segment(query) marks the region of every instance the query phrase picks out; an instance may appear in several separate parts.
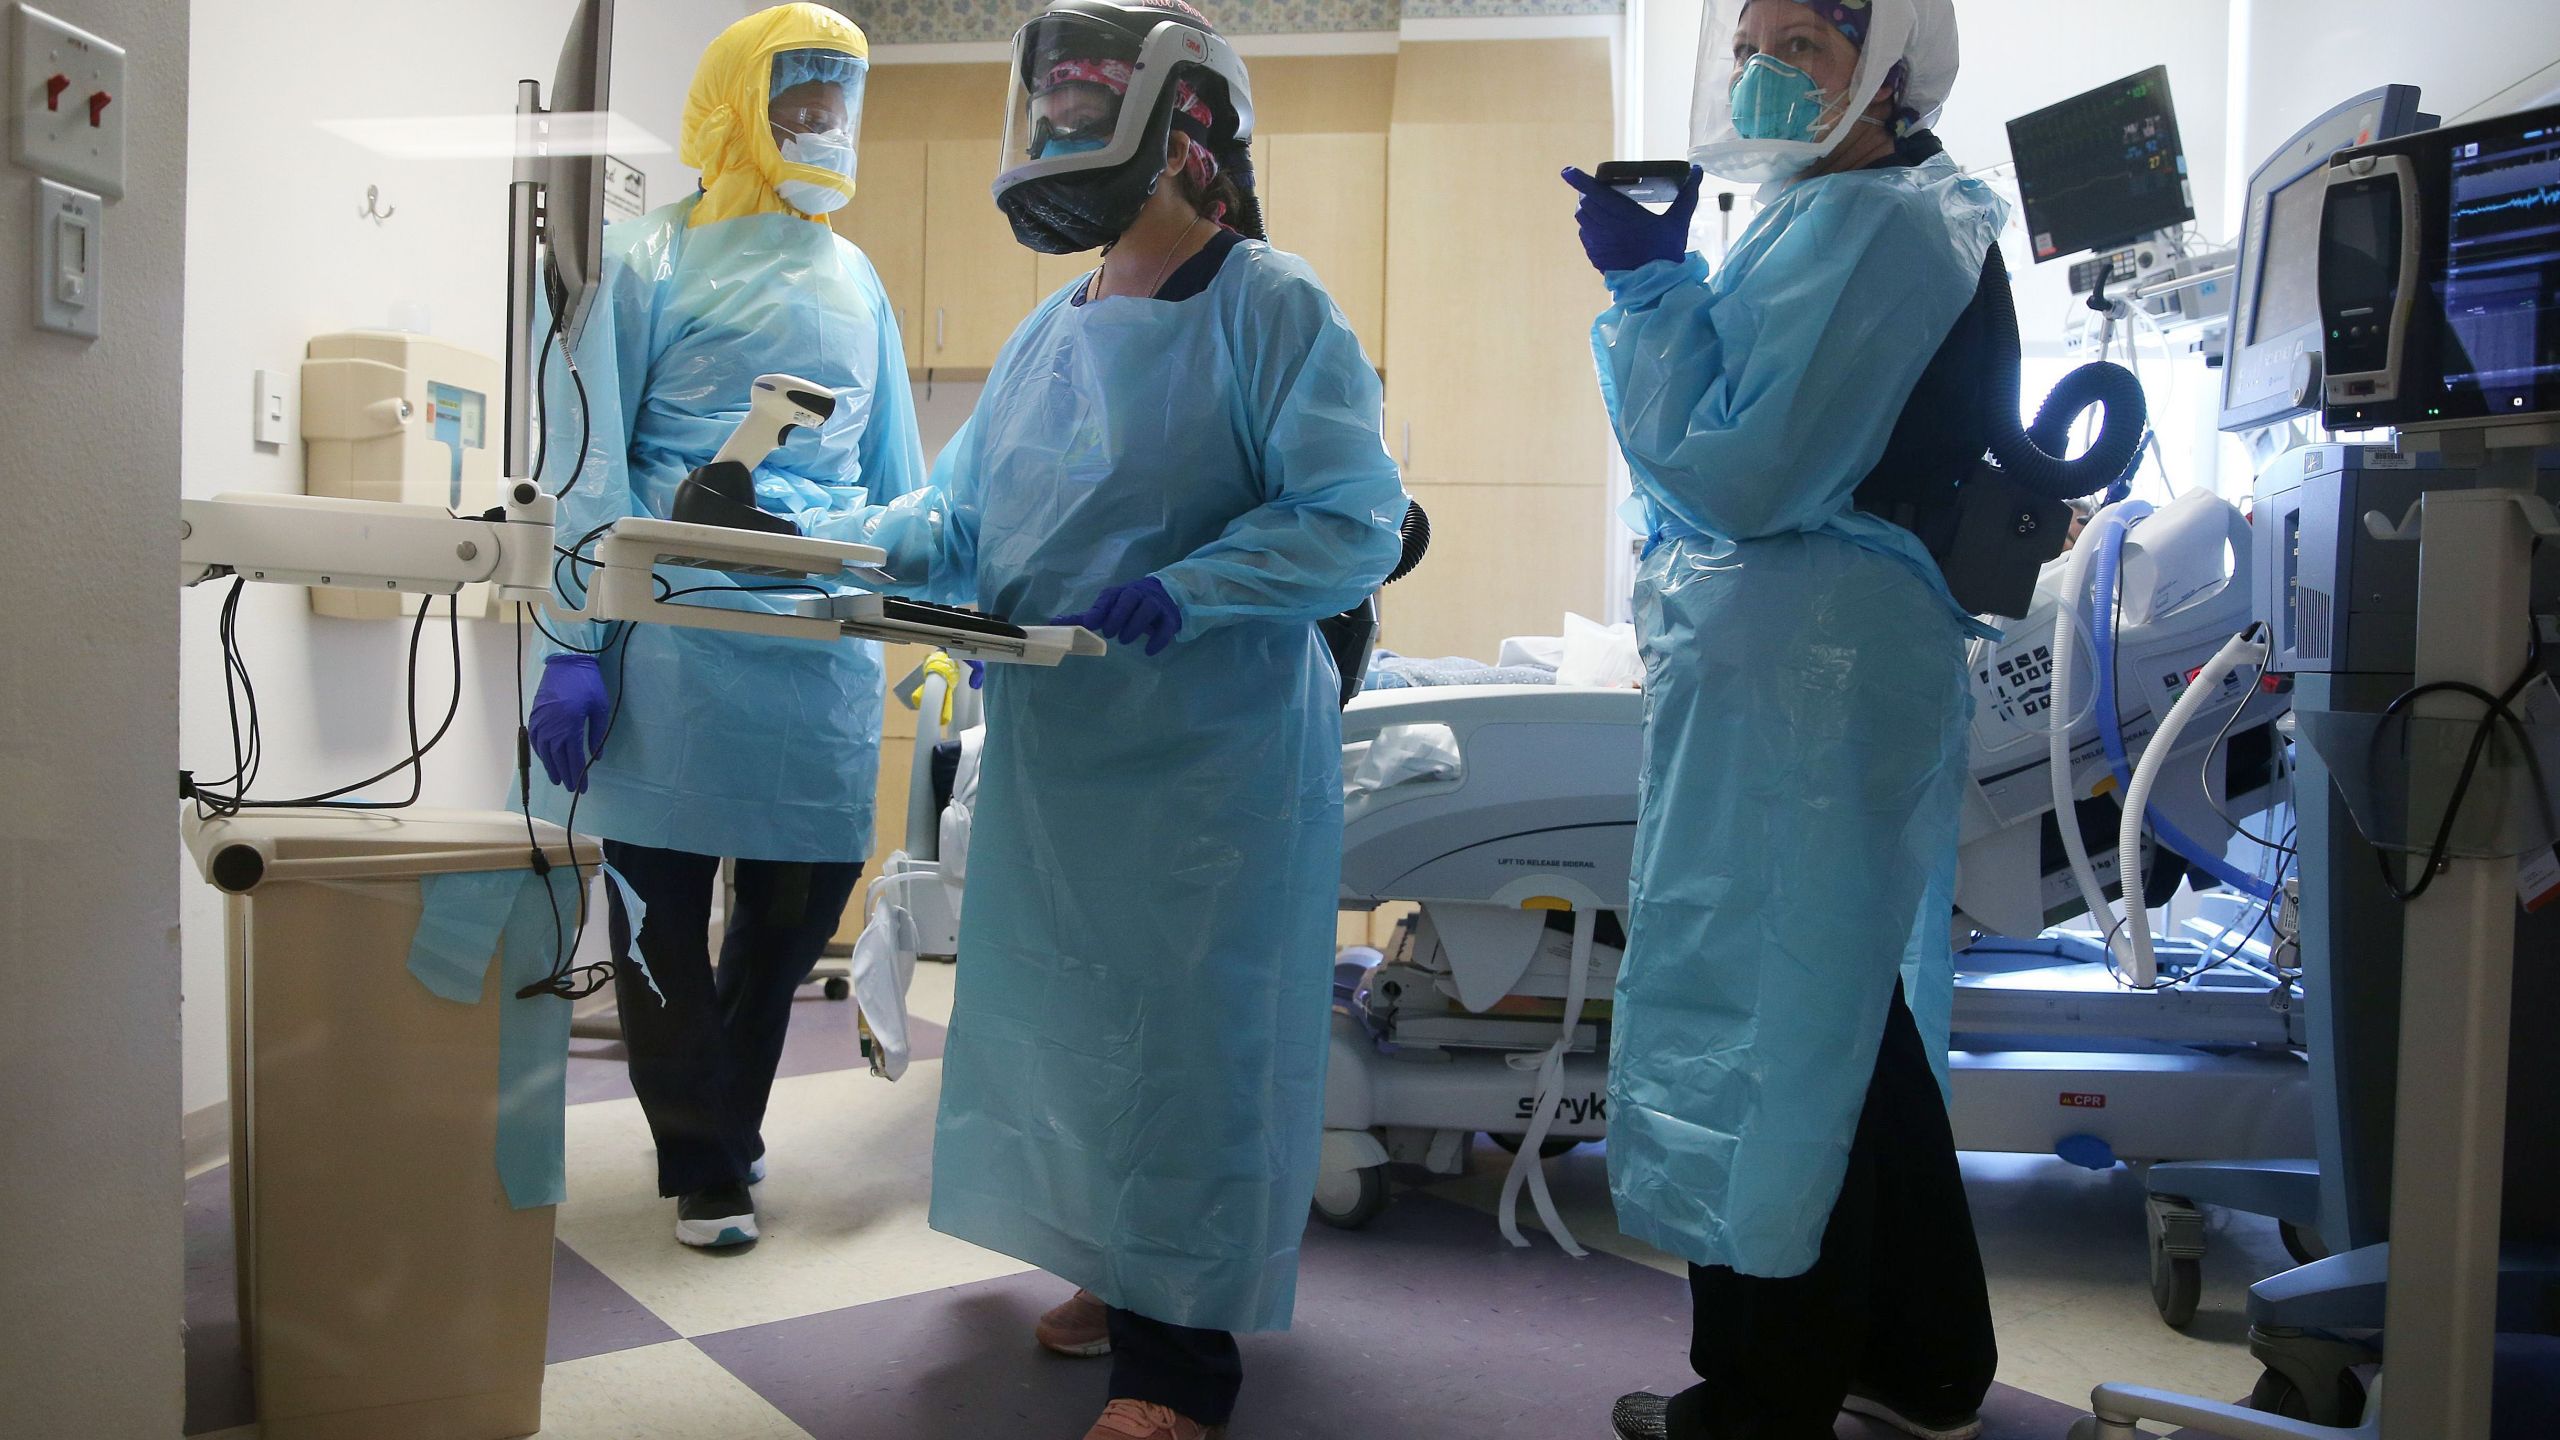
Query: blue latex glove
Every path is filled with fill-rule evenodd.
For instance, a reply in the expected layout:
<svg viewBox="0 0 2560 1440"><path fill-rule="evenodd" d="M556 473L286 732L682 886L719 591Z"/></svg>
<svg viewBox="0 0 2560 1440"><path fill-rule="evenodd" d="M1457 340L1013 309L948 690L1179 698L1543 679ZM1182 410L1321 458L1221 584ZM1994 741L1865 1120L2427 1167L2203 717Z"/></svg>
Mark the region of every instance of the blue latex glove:
<svg viewBox="0 0 2560 1440"><path fill-rule="evenodd" d="M1107 588L1086 612L1054 618L1052 624L1079 626L1123 645L1145 640L1145 654L1151 657L1160 654L1174 640L1182 625L1181 611L1159 580L1150 575L1131 584Z"/></svg>
<svg viewBox="0 0 2560 1440"><path fill-rule="evenodd" d="M963 661L968 670L969 686L973 691L983 689L986 667L985 662L973 659Z"/></svg>
<svg viewBox="0 0 2560 1440"><path fill-rule="evenodd" d="M562 654L549 657L527 720L531 746L554 784L581 794L587 789L589 761L603 744L611 708L596 656L580 654Z"/></svg>
<svg viewBox="0 0 2560 1440"><path fill-rule="evenodd" d="M1583 196L1575 212L1581 240L1591 264L1604 273L1637 269L1655 260L1679 260L1687 253L1689 228L1699 201L1703 170L1693 164L1670 209L1659 214L1575 167L1566 167L1561 176Z"/></svg>

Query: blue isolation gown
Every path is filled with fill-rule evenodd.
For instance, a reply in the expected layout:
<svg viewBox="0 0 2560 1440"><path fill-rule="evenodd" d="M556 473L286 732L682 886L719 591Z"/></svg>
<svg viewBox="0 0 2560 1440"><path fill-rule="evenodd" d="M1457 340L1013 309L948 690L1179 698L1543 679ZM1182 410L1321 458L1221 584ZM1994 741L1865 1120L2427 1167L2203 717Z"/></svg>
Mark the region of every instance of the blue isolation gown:
<svg viewBox="0 0 2560 1440"><path fill-rule="evenodd" d="M577 352L586 395L584 469L560 505L559 543L571 547L595 527L628 515L668 516L678 484L713 455L747 413L757 375L786 372L831 388L839 405L824 428L794 433L754 475L759 505L804 527L916 490L924 470L895 313L868 258L823 223L780 212L689 225L699 195L607 228L604 282ZM752 636L662 625L634 625L599 664L618 711L576 813L576 830L627 843L732 858L818 863L862 861L870 852L886 676L876 644ZM557 490L578 462L582 412L570 376L554 351L547 374L545 488ZM722 590L682 597L681 603L786 610L808 592ZM567 825L572 797L534 770L534 813ZM779 583L699 571L666 571L675 587ZM606 626L551 624L554 634L584 650L606 643ZM566 561L555 570L568 603L583 601L583 570Z"/></svg>
<svg viewBox="0 0 2560 1440"><path fill-rule="evenodd" d="M1939 156L1914 167L1850 172L1797 183L1774 196L1712 279L1697 255L1608 275L1614 301L1593 329L1604 394L1650 536L1633 597L1647 673L1646 742L1629 939L1614 1006L1609 1173L1623 1232L1697 1264L1781 1277L1809 1269L1837 1196L1897 979L1941 1066L1953 996L1949 924L1970 708L1964 649L1971 629L1917 538L1850 505L1924 369L1969 303L2006 211L1990 191Z"/></svg>
<svg viewBox="0 0 2560 1440"><path fill-rule="evenodd" d="M923 594L1034 622L1085 608L1103 588L1155 575L1184 612L1179 640L1153 659L1134 646L1049 669L993 666L958 981L937 1136L931 1223L939 1230L1024 1260L1158 1321L1231 1330L1286 1328L1319 1153L1341 842L1339 676L1313 623L1369 596L1397 562L1405 497L1380 435L1380 383L1339 312L1301 261L1254 241L1235 246L1204 293L1185 300L1048 298L1006 344L973 416L937 462L934 485L841 533L880 544Z"/></svg>

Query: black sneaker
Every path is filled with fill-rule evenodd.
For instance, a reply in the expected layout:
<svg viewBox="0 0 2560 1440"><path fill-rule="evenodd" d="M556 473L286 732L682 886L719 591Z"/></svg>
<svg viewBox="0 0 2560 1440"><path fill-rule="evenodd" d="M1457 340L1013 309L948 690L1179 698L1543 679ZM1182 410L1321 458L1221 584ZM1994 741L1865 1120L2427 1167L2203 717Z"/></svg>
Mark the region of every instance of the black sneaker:
<svg viewBox="0 0 2560 1440"><path fill-rule="evenodd" d="M1617 1440L1668 1440L1667 1414L1670 1398L1646 1392L1637 1392L1622 1396L1614 1404L1612 1414L1613 1432Z"/></svg>
<svg viewBox="0 0 2560 1440"><path fill-rule="evenodd" d="M1978 1413L1944 1414L1915 1409L1907 1410L1874 1395L1862 1386L1853 1386L1841 1407L1844 1412L1873 1419L1920 1440L1977 1440L1984 1428Z"/></svg>
<svg viewBox="0 0 2560 1440"><path fill-rule="evenodd" d="M680 1196L675 1234L679 1243L696 1248L724 1248L751 1244L759 1238L753 1201L745 1184L729 1183Z"/></svg>

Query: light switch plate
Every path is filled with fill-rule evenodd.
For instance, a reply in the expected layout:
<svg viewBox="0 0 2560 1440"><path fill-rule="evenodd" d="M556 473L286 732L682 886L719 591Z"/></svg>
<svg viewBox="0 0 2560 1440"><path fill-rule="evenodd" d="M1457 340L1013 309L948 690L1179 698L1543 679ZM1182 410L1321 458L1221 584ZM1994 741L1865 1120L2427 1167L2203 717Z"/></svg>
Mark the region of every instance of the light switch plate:
<svg viewBox="0 0 2560 1440"><path fill-rule="evenodd" d="M292 437L287 421L287 402L283 379L279 371L261 369L255 372L253 439L260 446L281 447Z"/></svg>
<svg viewBox="0 0 2560 1440"><path fill-rule="evenodd" d="M103 202L101 197L48 180L39 180L35 244L36 324L43 329L89 338L100 336L103 305Z"/></svg>
<svg viewBox="0 0 2560 1440"><path fill-rule="evenodd" d="M14 162L40 174L113 198L125 194L125 53L122 48L27 5L16 4L11 15L10 107Z"/></svg>

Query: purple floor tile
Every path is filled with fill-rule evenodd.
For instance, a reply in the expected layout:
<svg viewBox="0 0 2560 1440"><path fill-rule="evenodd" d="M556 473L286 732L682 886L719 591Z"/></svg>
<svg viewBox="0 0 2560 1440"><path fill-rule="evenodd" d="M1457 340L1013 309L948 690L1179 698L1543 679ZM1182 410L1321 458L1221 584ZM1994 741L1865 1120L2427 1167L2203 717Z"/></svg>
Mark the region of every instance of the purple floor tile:
<svg viewBox="0 0 2560 1440"><path fill-rule="evenodd" d="M1613 1398L1630 1389L1684 1384L1689 1297L1679 1279L1605 1255L1576 1262L1546 1245L1524 1252L1502 1246L1490 1217L1426 1195L1406 1195L1364 1233L1309 1230L1294 1331L1245 1339L1248 1378L1233 1440L1293 1440L1390 1433L1422 1440L1599 1435ZM1065 1295L1061 1282L1033 1273L702 1338L693 1342L820 1440L951 1440L981 1436L1072 1437L1101 1408L1109 1366L1054 1358L1034 1350L1028 1334L1039 1312ZM1991 1440L2058 1440L2074 1411L2006 1389L1986 1409ZM1883 1428L1843 1419L1843 1440L1886 1440Z"/></svg>
<svg viewBox="0 0 2560 1440"><path fill-rule="evenodd" d="M229 1169L225 1165L189 1180L185 1200L185 1435L197 1435L249 1424L257 1417L238 1315ZM564 1244L556 1244L546 1364L678 1339L678 1333Z"/></svg>
<svg viewBox="0 0 2560 1440"><path fill-rule="evenodd" d="M193 1435L245 1425L255 1418L254 1400L239 1323L229 1170L221 1165L187 1181L184 1203L185 1302L185 1413L183 1434Z"/></svg>
<svg viewBox="0 0 2560 1440"><path fill-rule="evenodd" d="M546 1365L678 1339L677 1332L564 1243L556 1243L546 1356Z"/></svg>
<svg viewBox="0 0 2560 1440"><path fill-rule="evenodd" d="M777 1077L789 1077L862 1067L850 1002L827 1001L816 987L804 987L797 997ZM572 1038L566 1085L567 1104L632 1098L626 1050L618 1040ZM940 1058L944 1054L945 1028L916 1017L910 1020L911 1062Z"/></svg>

